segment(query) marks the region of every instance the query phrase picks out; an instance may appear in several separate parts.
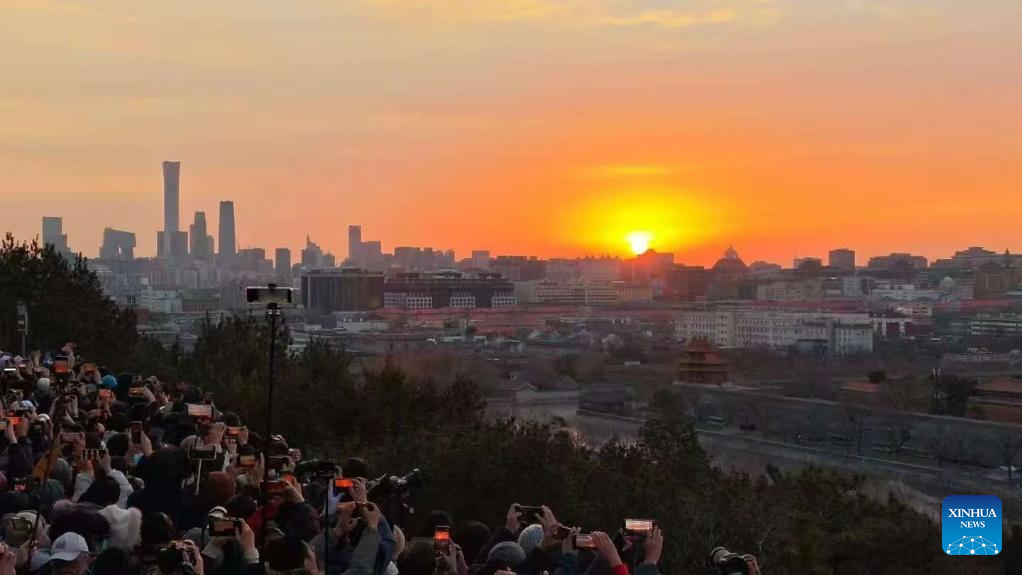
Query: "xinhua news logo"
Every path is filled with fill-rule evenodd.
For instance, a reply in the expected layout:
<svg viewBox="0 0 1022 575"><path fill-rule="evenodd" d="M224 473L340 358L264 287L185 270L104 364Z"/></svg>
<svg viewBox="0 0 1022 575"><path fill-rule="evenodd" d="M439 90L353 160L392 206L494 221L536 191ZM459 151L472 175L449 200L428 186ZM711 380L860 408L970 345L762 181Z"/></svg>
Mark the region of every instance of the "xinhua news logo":
<svg viewBox="0 0 1022 575"><path fill-rule="evenodd" d="M955 495L944 498L942 508L942 540L944 552L949 555L999 555L1002 547L1002 503L998 497L989 495Z"/></svg>

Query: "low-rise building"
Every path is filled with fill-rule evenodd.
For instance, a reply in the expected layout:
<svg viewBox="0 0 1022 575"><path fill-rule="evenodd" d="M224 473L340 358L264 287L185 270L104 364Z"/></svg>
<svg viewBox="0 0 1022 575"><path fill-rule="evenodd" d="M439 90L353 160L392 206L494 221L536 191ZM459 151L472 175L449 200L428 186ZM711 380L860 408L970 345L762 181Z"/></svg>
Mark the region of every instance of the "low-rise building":
<svg viewBox="0 0 1022 575"><path fill-rule="evenodd" d="M840 355L871 352L873 348L873 328L867 313L811 312L735 309L727 310L683 311L675 317L675 337L681 340L703 337L718 347L739 348L767 348L771 349L794 348L805 342L812 342L814 350L822 345L827 352Z"/></svg>

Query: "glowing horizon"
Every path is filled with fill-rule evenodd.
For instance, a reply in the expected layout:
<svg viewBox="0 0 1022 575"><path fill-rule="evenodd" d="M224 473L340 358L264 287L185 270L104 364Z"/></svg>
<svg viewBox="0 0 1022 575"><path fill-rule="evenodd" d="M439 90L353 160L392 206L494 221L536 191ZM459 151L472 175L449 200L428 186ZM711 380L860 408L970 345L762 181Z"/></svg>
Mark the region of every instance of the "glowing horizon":
<svg viewBox="0 0 1022 575"><path fill-rule="evenodd" d="M710 264L733 243L746 261L767 260L789 265L795 255L824 257L832 247L853 247L860 261L897 250L941 258L970 245L1022 251L1015 214L1022 206L1022 116L1016 104L1022 96L1022 36L1016 34L1022 3L992 0L979 9L949 0L844 0L824 3L787 0L367 0L284 3L214 2L77 4L60 0L14 0L0 6L0 48L10 55L0 96L0 195L9 216L5 228L24 240L38 235L42 215L62 216L71 247L95 257L105 226L135 232L140 256L153 254L162 215L160 161L181 159L180 220L185 228L196 210L205 211L214 237L219 200L236 202L238 246L302 248L306 234L339 257L347 254L346 225L361 223L366 239L383 239L385 251L409 245L553 257L632 253L626 234L642 229L653 234L653 247L689 264Z"/></svg>

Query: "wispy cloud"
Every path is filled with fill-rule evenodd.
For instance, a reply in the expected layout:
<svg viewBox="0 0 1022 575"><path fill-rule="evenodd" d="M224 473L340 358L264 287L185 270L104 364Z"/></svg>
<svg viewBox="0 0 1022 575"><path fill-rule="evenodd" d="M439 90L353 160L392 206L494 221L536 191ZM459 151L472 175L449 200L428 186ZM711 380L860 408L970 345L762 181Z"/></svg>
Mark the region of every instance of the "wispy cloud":
<svg viewBox="0 0 1022 575"><path fill-rule="evenodd" d="M667 3L641 0L363 0L363 4L370 13L378 17L394 19L418 19L456 23L487 22L529 22L552 23L566 26L591 28L642 27L671 29L745 21L764 21L773 17L776 11L775 0L678 0Z"/></svg>

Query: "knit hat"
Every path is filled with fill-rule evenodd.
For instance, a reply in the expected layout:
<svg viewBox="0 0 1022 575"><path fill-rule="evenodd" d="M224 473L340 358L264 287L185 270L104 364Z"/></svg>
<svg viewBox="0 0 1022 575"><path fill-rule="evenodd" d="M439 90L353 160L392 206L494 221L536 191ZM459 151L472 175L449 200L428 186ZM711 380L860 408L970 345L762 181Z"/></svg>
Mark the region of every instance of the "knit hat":
<svg viewBox="0 0 1022 575"><path fill-rule="evenodd" d="M513 567L523 564L526 560L527 554L520 545L511 541L505 541L494 546L488 554L487 563L498 564L502 566Z"/></svg>
<svg viewBox="0 0 1022 575"><path fill-rule="evenodd" d="M117 378L111 374L107 374L102 377L100 383L100 387L107 388L116 388L118 384Z"/></svg>
<svg viewBox="0 0 1022 575"><path fill-rule="evenodd" d="M538 547L544 538L544 530L542 526L538 524L532 524L525 528L520 534L518 538L518 544L524 551L526 555L530 554L534 548Z"/></svg>

